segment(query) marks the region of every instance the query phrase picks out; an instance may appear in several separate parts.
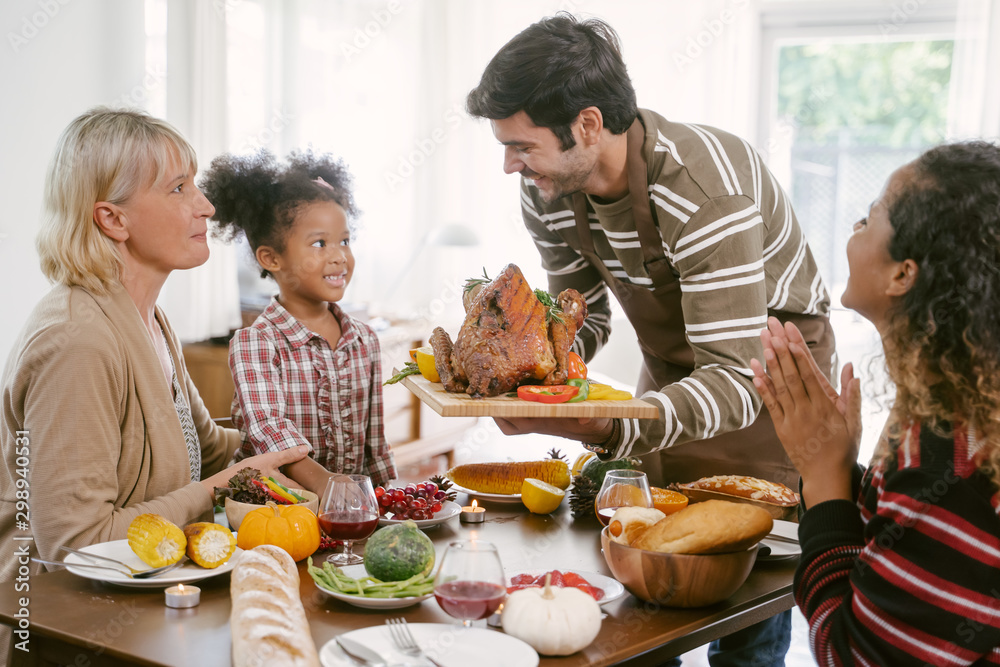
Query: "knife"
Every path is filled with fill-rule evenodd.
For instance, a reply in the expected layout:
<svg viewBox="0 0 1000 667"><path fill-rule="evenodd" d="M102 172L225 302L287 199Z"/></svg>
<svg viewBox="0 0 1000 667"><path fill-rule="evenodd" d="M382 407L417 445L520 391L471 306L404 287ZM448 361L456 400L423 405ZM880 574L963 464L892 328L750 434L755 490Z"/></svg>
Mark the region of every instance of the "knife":
<svg viewBox="0 0 1000 667"><path fill-rule="evenodd" d="M373 666L386 665L386 661L382 656L372 649L359 642L343 636L339 636L334 639L340 648L350 657L361 662L365 665Z"/></svg>

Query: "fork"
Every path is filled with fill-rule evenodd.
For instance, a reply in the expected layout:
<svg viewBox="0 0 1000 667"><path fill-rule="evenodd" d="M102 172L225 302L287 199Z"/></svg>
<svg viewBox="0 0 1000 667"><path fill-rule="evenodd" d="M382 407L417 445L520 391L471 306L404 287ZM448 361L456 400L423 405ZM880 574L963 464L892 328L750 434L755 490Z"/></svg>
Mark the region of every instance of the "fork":
<svg viewBox="0 0 1000 667"><path fill-rule="evenodd" d="M112 571L132 579L146 579L154 577L182 566L180 561L170 565L131 573L117 567L109 565L100 565L88 563L68 563L64 561L50 561L32 557L32 561L42 564L51 565L56 565L66 567L80 567Z"/></svg>
<svg viewBox="0 0 1000 667"><path fill-rule="evenodd" d="M64 546L60 546L59 549L91 560L108 562L129 570L133 575L149 571L148 569L145 570L134 568L123 562L112 558L98 555Z"/></svg>
<svg viewBox="0 0 1000 667"><path fill-rule="evenodd" d="M444 667L424 652L416 641L407 625L405 618L391 618L384 621L388 628L392 639L397 648L405 654L426 660L436 667Z"/></svg>

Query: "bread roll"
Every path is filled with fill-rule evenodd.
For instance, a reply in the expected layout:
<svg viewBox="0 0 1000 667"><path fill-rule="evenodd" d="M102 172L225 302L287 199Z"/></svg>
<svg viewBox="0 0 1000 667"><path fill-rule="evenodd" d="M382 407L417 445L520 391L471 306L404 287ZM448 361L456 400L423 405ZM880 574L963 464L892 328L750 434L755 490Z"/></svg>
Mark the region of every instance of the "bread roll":
<svg viewBox="0 0 1000 667"><path fill-rule="evenodd" d="M667 516L662 511L652 508L632 507L628 506L620 508L613 514L609 523L609 534L612 540L629 546L649 527Z"/></svg>
<svg viewBox="0 0 1000 667"><path fill-rule="evenodd" d="M645 530L631 546L645 550L683 554L702 554L725 553L745 550L758 542L769 533L773 525L773 519L767 511L753 505L716 500L710 500L690 505L686 508L668 516Z"/></svg>
<svg viewBox="0 0 1000 667"><path fill-rule="evenodd" d="M233 667L320 667L320 662L311 635L300 596L298 570L290 556L281 548L269 545L262 545L242 553L231 575L231 591L232 607L230 621L232 639Z"/></svg>

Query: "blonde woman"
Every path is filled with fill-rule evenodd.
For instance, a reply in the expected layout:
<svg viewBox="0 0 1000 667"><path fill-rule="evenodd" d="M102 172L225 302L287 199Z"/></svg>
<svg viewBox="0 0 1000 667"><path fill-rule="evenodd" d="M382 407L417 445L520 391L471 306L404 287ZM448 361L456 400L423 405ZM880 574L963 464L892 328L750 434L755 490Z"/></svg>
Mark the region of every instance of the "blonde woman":
<svg viewBox="0 0 1000 667"><path fill-rule="evenodd" d="M236 469L250 465L278 478L280 467L303 457L306 447L245 459L233 468L224 469L240 443L239 432L214 425L186 371L180 344L155 299L171 271L193 268L207 261L206 223L214 208L195 185L196 157L189 143L170 125L143 113L97 108L77 117L62 134L46 178L45 219L37 242L43 271L56 286L36 306L8 358L2 380L2 429L0 441L7 473L0 476L0 580L11 580L17 566L13 554L14 546L26 544L44 559L61 560L59 545L78 547L123 538L132 519L145 512L157 513L182 526L211 514L213 486L224 486ZM30 489L24 489L22 469L30 476Z"/></svg>
<svg viewBox="0 0 1000 667"><path fill-rule="evenodd" d="M796 601L809 622L813 654L820 665L994 665L1000 663L1000 305L1000 147L983 141L938 146L893 173L865 218L857 222L846 249L851 274L841 302L873 322L881 335L888 371L896 386L896 397L883 438L866 472L857 465L860 419L859 381L846 365L839 396L819 373L795 326L771 320L763 335L765 368L754 360L755 381L786 451L801 473L804 513L799 528L802 556L794 584Z"/></svg>

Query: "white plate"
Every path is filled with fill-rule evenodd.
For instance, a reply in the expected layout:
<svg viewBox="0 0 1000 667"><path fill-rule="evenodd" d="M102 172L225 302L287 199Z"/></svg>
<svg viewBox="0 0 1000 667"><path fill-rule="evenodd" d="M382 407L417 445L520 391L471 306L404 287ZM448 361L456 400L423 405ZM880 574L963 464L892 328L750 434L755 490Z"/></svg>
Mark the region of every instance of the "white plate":
<svg viewBox="0 0 1000 667"><path fill-rule="evenodd" d="M73 567L73 564L98 564L98 561L93 561L76 554L68 554L64 560L67 565L67 570L76 575L81 577L127 587L146 588L164 588L175 584L193 582L228 572L233 569L242 551L238 546L232 557L225 564L213 569L202 568L185 557L181 567L149 579L132 579L122 574L118 574L109 570L101 570L84 567ZM80 551L116 559L138 569L149 569L148 565L142 562L134 553L126 540L117 540L83 547Z"/></svg>
<svg viewBox="0 0 1000 667"><path fill-rule="evenodd" d="M420 623L409 623L408 626L421 648L444 667L509 667L513 665L520 667L536 667L539 663L539 656L527 643L498 631L475 627L463 628L456 620L456 624ZM398 663L414 664L415 659L400 652L392 642L388 627L382 624L349 632L343 635L363 644L379 653L389 664ZM335 641L331 640L320 649L319 658L323 667L356 667L357 663L347 658Z"/></svg>
<svg viewBox="0 0 1000 667"><path fill-rule="evenodd" d="M758 560L764 561L775 560L782 560L796 557L801 554L801 549L799 544L794 544L782 541L765 538L760 543L769 547L771 551L770 555L762 556L758 556ZM775 520L771 532L777 535L797 540L799 523L782 520Z"/></svg>
<svg viewBox="0 0 1000 667"><path fill-rule="evenodd" d="M521 494L503 494L487 493L470 490L460 486L457 484L453 484L451 489L464 493L472 497L488 501L500 503L521 503Z"/></svg>
<svg viewBox="0 0 1000 667"><path fill-rule="evenodd" d="M457 503L445 500L442 504L442 508L433 518L424 520L414 520L418 528L424 529L436 526L461 513L461 506ZM380 526L394 525L405 522L402 520L390 519L380 516L379 521Z"/></svg>
<svg viewBox="0 0 1000 667"><path fill-rule="evenodd" d="M559 568L551 568L547 569L530 569L511 573L507 578L507 586L511 585L511 581L516 575L526 574L535 577L545 574L553 569L557 569L564 573L573 573L581 577L590 585L600 589L604 592L604 596L598 603L602 605L618 599L624 595L626 591L623 585L613 578L595 572L563 569Z"/></svg>
<svg viewBox="0 0 1000 667"><path fill-rule="evenodd" d="M397 609L411 606L419 603L433 596L433 592L426 595L400 598L368 598L356 595L350 595L331 590L321 586L314 580L314 584L318 590L331 597L361 608L378 609ZM363 564L345 566L341 568L345 575L356 579L366 576L367 572Z"/></svg>

